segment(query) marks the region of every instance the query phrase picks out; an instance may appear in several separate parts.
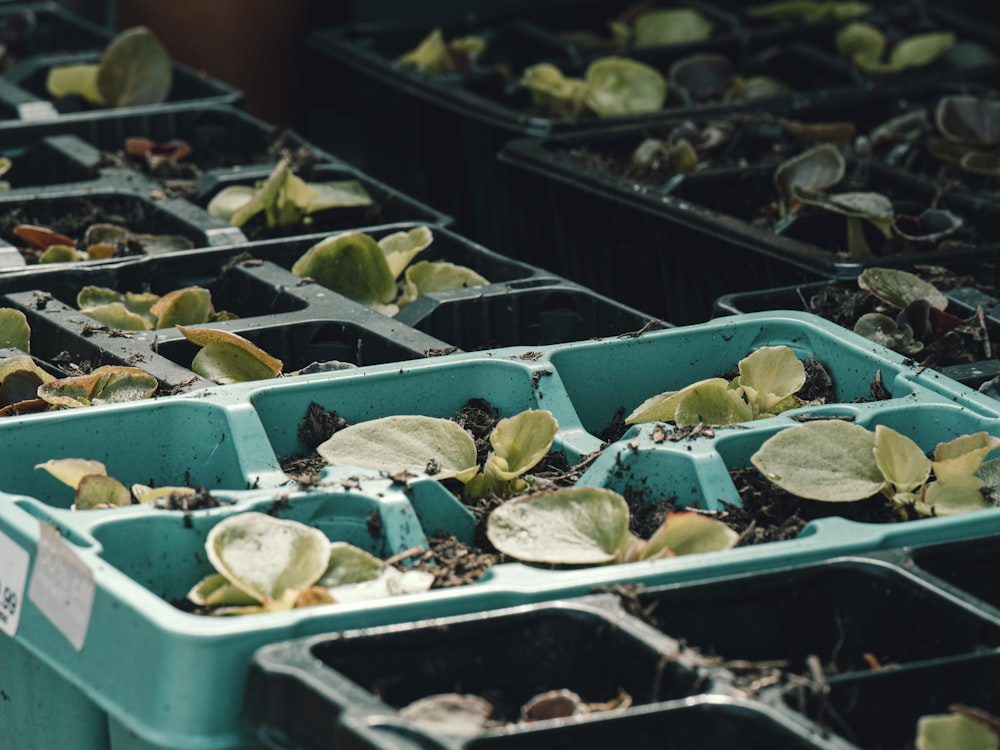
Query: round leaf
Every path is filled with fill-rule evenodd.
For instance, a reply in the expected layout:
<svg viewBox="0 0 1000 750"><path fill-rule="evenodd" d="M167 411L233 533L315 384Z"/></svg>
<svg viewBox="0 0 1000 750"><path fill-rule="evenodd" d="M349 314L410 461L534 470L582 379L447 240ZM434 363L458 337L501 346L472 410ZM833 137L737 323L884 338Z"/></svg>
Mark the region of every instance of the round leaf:
<svg viewBox="0 0 1000 750"><path fill-rule="evenodd" d="M398 278L413 259L418 254L432 243L433 235L430 229L424 225L407 231L396 232L385 236L378 241L378 245L382 250L394 279Z"/></svg>
<svg viewBox="0 0 1000 750"><path fill-rule="evenodd" d="M70 95L82 96L87 102L95 106L102 106L106 103L98 89L98 74L99 66L95 64L77 64L73 65L53 67L48 72L46 82L46 88L50 96L57 98Z"/></svg>
<svg viewBox="0 0 1000 750"><path fill-rule="evenodd" d="M413 289L412 294L414 298L421 294L439 291L468 288L486 285L490 282L478 273L466 267L443 261L421 261L408 268L406 272L407 287Z"/></svg>
<svg viewBox="0 0 1000 750"><path fill-rule="evenodd" d="M76 510L87 510L96 508L128 506L132 504L132 496L128 489L119 481L106 475L92 474L81 478L76 490L74 504Z"/></svg>
<svg viewBox="0 0 1000 750"><path fill-rule="evenodd" d="M823 191L838 183L845 176L846 162L838 149L831 144L822 143L780 164L774 172L774 182L777 188L786 201L795 197L796 188L812 191Z"/></svg>
<svg viewBox="0 0 1000 750"><path fill-rule="evenodd" d="M333 542L330 546L330 557L328 567L316 584L325 588L329 588L377 579L386 566L383 561L366 551L345 542Z"/></svg>
<svg viewBox="0 0 1000 750"><path fill-rule="evenodd" d="M931 463L917 444L911 439L884 425L877 425L875 432L875 456L876 462L884 478L893 485L897 492L910 492L924 483L930 475Z"/></svg>
<svg viewBox="0 0 1000 750"><path fill-rule="evenodd" d="M307 187L311 190L311 199L302 206L306 214L337 208L363 207L373 205L373 200L363 184L357 180L347 180L318 183L308 183Z"/></svg>
<svg viewBox="0 0 1000 750"><path fill-rule="evenodd" d="M895 71L913 67L922 67L934 61L955 44L956 35L952 32L934 32L916 35L902 40L893 49L888 62L890 70Z"/></svg>
<svg viewBox="0 0 1000 750"><path fill-rule="evenodd" d="M487 521L487 538L499 551L521 561L548 564L593 565L612 562L618 553L627 545L629 516L628 505L622 497L611 490L589 487L574 487L535 494L510 500L493 510Z"/></svg>
<svg viewBox="0 0 1000 750"><path fill-rule="evenodd" d="M785 345L760 347L739 362L739 384L753 392L755 405L760 412L768 412L787 397L799 391L804 385L806 381L805 367L790 348Z"/></svg>
<svg viewBox="0 0 1000 750"><path fill-rule="evenodd" d="M730 388L728 383L722 379L710 379L685 388L678 395L677 406L674 418L675 424L679 426L695 425L701 423L713 425L728 425L752 420L754 416L752 408L743 398L742 390Z"/></svg>
<svg viewBox="0 0 1000 750"><path fill-rule="evenodd" d="M327 569L330 553L330 542L321 531L295 521L278 519L264 513L248 512L234 515L216 524L206 538L205 547L208 558L215 568L235 586L259 602L280 599L287 591L300 591L314 584Z"/></svg>
<svg viewBox="0 0 1000 750"><path fill-rule="evenodd" d="M662 108L667 94L667 82L655 68L640 62L625 58L610 57L596 60L588 67L585 77L587 86L586 105L601 117L617 116L658 111Z"/></svg>
<svg viewBox="0 0 1000 750"><path fill-rule="evenodd" d="M351 299L366 305L386 304L392 302L397 293L395 277L391 271L382 249L372 237L362 232L346 232L326 238L310 248L292 265L292 272L301 277L310 277L322 285Z"/></svg>
<svg viewBox="0 0 1000 750"><path fill-rule="evenodd" d="M114 38L105 50L97 74L96 86L105 104L112 107L135 105L156 104L166 99L172 84L172 68L168 51L147 27L135 27L124 31Z"/></svg>
<svg viewBox="0 0 1000 750"><path fill-rule="evenodd" d="M352 425L335 433L315 449L329 464L354 466L393 473L405 471L417 474L428 474L439 480L454 477L466 482L477 470L475 441L468 433L452 420L415 415L395 415Z"/></svg>
<svg viewBox="0 0 1000 750"><path fill-rule="evenodd" d="M39 264L70 262L76 262L81 259L80 255L75 248L68 245L54 244L47 247L38 260Z"/></svg>
<svg viewBox="0 0 1000 750"><path fill-rule="evenodd" d="M932 284L909 272L898 269L870 267L864 270L858 277L858 284L860 288L867 291L887 303L901 309L906 307L915 300L925 300L942 311L947 308L948 298Z"/></svg>
<svg viewBox="0 0 1000 750"><path fill-rule="evenodd" d="M925 494L924 502L932 507L935 515L941 516L986 509L995 506L984 495L982 491L986 486L984 481L977 477L969 475L959 475L940 480L930 483Z"/></svg>
<svg viewBox="0 0 1000 750"><path fill-rule="evenodd" d="M507 470L496 472L506 481L525 474L542 460L549 451L558 429L557 421L550 412L543 410L528 410L511 417L499 420L490 435L490 442L494 453L503 460Z"/></svg>
<svg viewBox="0 0 1000 750"><path fill-rule="evenodd" d="M985 724L962 714L952 713L950 714L926 715L919 718L917 724L916 750L1000 750L1000 735Z"/></svg>
<svg viewBox="0 0 1000 750"><path fill-rule="evenodd" d="M30 351L30 327L24 312L11 308L0 308L0 348L11 348L18 349L26 353Z"/></svg>
<svg viewBox="0 0 1000 750"><path fill-rule="evenodd" d="M659 528L649 539L642 556L646 559L668 555L683 555L724 550L734 546L739 537L738 533L720 521L695 512L673 512L668 514Z"/></svg>
<svg viewBox="0 0 1000 750"><path fill-rule="evenodd" d="M172 291L162 297L150 308L150 312L156 319L156 328L161 329L181 325L194 325L208 322L212 311L211 292L201 287L194 286Z"/></svg>
<svg viewBox="0 0 1000 750"><path fill-rule="evenodd" d="M177 324L176 329L193 343L202 347L192 362L192 369L201 376L220 384L247 382L274 378L281 372L282 362L268 354L244 338L227 331L205 328L187 328Z"/></svg>
<svg viewBox="0 0 1000 750"><path fill-rule="evenodd" d="M211 215L228 222L232 222L232 217L242 208L250 203L256 193L253 187L245 185L231 185L220 190L208 203L207 210Z"/></svg>
<svg viewBox="0 0 1000 750"><path fill-rule="evenodd" d="M846 25L836 36L836 46L839 53L864 69L869 69L877 65L883 56L887 43L885 35L875 27L861 22L853 22Z"/></svg>
<svg viewBox="0 0 1000 750"><path fill-rule="evenodd" d="M662 46L700 41L709 38L714 27L713 23L697 11L687 8L678 9L664 9L647 11L640 16L635 25L634 47L639 48Z"/></svg>
<svg viewBox="0 0 1000 750"><path fill-rule="evenodd" d="M854 332L874 342L903 354L915 354L923 350L923 343L915 340L913 331L909 324L904 324L901 329L893 319L880 313L867 313L857 320L853 329Z"/></svg>
<svg viewBox="0 0 1000 750"><path fill-rule="evenodd" d="M30 356L24 355L19 355L0 360L0 407L18 403L36 398L39 386L56 378L38 366Z"/></svg>
<svg viewBox="0 0 1000 750"><path fill-rule="evenodd" d="M779 431L765 442L751 458L751 463L770 481L792 494L803 498L829 502L850 502L864 499L878 493L885 483L874 456L875 434L860 426L836 420L823 420L804 424Z"/></svg>

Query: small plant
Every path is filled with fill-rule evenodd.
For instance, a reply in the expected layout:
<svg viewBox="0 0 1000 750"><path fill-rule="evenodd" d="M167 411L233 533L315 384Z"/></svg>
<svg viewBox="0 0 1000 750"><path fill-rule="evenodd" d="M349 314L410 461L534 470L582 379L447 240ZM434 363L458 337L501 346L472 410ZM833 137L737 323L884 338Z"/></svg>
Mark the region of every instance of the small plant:
<svg viewBox="0 0 1000 750"><path fill-rule="evenodd" d="M878 425L873 433L863 427L838 420L822 420L784 429L769 438L751 458L751 463L772 483L797 497L825 502L855 502L881 494L901 518L939 516L995 507L994 493L1000 486L1000 458L983 463L987 455L1000 446L1000 439L983 432L961 436L936 446L933 460L928 458L913 440L884 425Z"/></svg>
<svg viewBox="0 0 1000 750"><path fill-rule="evenodd" d="M260 212L264 214L267 227L271 228L310 223L312 214L331 209L370 206L374 203L363 185L357 180L349 180L318 183L309 183L292 173L289 159L281 158L267 179L253 186L245 185L232 185L224 188L212 198L207 207L209 213L237 227L242 227Z"/></svg>
<svg viewBox="0 0 1000 750"><path fill-rule="evenodd" d="M472 66L485 51L487 44L482 36L465 36L446 41L441 28L436 28L421 41L417 47L401 56L398 61L401 65L414 68L426 74L435 75L443 73L464 70Z"/></svg>
<svg viewBox="0 0 1000 750"><path fill-rule="evenodd" d="M928 148L932 155L947 162L955 164L965 172L995 178L1000 176L1000 102L989 98L970 95L952 95L940 98L935 108L934 121L938 135L929 139Z"/></svg>
<svg viewBox="0 0 1000 750"><path fill-rule="evenodd" d="M407 472L417 475L425 474L440 480L454 478L463 484L465 497L508 497L529 487L532 481L525 475L542 460L549 451L558 429L557 422L550 412L542 410L528 410L497 422L489 438L491 448L482 467L478 464L475 440L460 426L451 420L417 415L397 415L355 424L338 431L315 449L328 464L350 465L392 473Z"/></svg>
<svg viewBox="0 0 1000 750"><path fill-rule="evenodd" d="M667 96L667 82L657 70L646 64L632 59L617 57L605 57L591 62L582 78L566 77L554 64L542 63L526 68L521 79L521 85L530 91L533 104L550 116L573 118L589 113L604 117L611 117L654 112L662 108Z"/></svg>
<svg viewBox="0 0 1000 750"><path fill-rule="evenodd" d="M880 312L866 313L859 318L853 328L854 332L903 354L915 355L923 351L926 341L945 335L965 322L959 318L944 311L949 299L932 284L911 273L902 270L872 267L864 270L858 279L858 285L883 302L899 311L895 318Z"/></svg>
<svg viewBox="0 0 1000 750"><path fill-rule="evenodd" d="M96 223L89 226L80 241L43 226L24 224L14 226L13 233L29 246L37 263L70 262L102 259L135 254L137 246L147 252L163 252L190 249L194 246L186 237L175 235L156 235L133 232L117 224Z"/></svg>
<svg viewBox="0 0 1000 750"><path fill-rule="evenodd" d="M167 328L179 325L194 325L236 318L232 313L217 312L212 304L209 290L199 287L188 287L172 291L162 296L152 293L119 292L109 288L85 285L77 295L77 307L88 316L108 326L123 330L150 330Z"/></svg>
<svg viewBox="0 0 1000 750"><path fill-rule="evenodd" d="M110 108L134 105L156 104L166 99L172 86L172 68L168 52L152 31L145 27L135 27L121 32L112 40L104 51L99 64L81 64L51 68L45 85L50 95L56 98L72 95L80 97L93 107Z"/></svg>
<svg viewBox="0 0 1000 750"><path fill-rule="evenodd" d="M915 35L891 44L887 35L873 25L854 20L839 31L836 37L837 51L867 73L894 74L907 69L928 66L955 45L956 33L949 31L932 32Z"/></svg>
<svg viewBox="0 0 1000 750"><path fill-rule="evenodd" d="M414 258L433 242L433 233L426 226L390 234L377 241L369 235L358 231L345 232L326 238L310 248L292 266L292 272L298 276L312 278L325 287L387 315L394 315L421 294L436 291L481 286L490 283L483 276L468 268L443 261L423 261L410 265Z"/></svg>
<svg viewBox="0 0 1000 750"><path fill-rule="evenodd" d="M917 750L1000 750L1000 719L982 710L958 704L954 704L949 707L949 713L922 716L918 719L915 746Z"/></svg>
<svg viewBox="0 0 1000 750"><path fill-rule="evenodd" d="M633 562L728 549L736 543L738 534L720 521L694 511L671 512L647 541L629 532L630 513L626 500L613 490L591 487L571 487L539 492L511 499L494 509L487 518L487 537L498 551L522 562L558 565L597 565Z"/></svg>
<svg viewBox="0 0 1000 750"><path fill-rule="evenodd" d="M130 490L120 481L108 475L105 465L98 461L75 458L53 459L35 466L36 469L44 470L63 483L75 490L73 510L91 510L121 507L139 503L149 503L174 496L193 496L198 492L195 488L179 486L166 486L155 488L140 484L133 484Z"/></svg>
<svg viewBox="0 0 1000 750"><path fill-rule="evenodd" d="M739 375L731 380L712 378L696 382L677 391L669 391L650 397L628 415L626 425L661 421L683 426L700 424L725 425L769 417L805 403L794 395L804 386L806 379L805 367L790 348L782 345L757 349L738 363Z"/></svg>
<svg viewBox="0 0 1000 750"><path fill-rule="evenodd" d="M205 328L191 328L181 325L176 325L177 330L190 341L201 348L192 361L191 369L201 376L218 384L230 384L277 378L282 371L283 363L241 336L224 330Z"/></svg>
<svg viewBox="0 0 1000 750"><path fill-rule="evenodd" d="M418 571L401 571L361 549L344 542L332 542L319 530L296 521L279 519L264 513L246 512L231 516L214 525L205 540L205 551L216 572L205 577L190 590L187 598L197 606L210 608L209 615L238 615L280 611L300 607L341 602L360 601L388 596L422 592L429 589L434 577L430 574Z"/></svg>

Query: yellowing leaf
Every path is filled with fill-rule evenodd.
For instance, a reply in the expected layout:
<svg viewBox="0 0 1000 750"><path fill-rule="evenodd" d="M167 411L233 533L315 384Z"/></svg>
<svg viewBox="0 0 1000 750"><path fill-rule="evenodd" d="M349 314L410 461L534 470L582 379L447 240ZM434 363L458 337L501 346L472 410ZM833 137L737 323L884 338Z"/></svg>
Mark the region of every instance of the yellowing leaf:
<svg viewBox="0 0 1000 750"><path fill-rule="evenodd" d="M917 444L911 439L884 425L877 425L875 431L875 444L874 451L877 464L885 479L893 485L897 492L910 492L925 483L930 475L931 463Z"/></svg>
<svg viewBox="0 0 1000 750"><path fill-rule="evenodd" d="M98 89L97 81L99 65L95 64L78 64L51 68L47 73L46 88L51 97L58 98L69 95L79 95L92 105L103 106L104 100Z"/></svg>
<svg viewBox="0 0 1000 750"><path fill-rule="evenodd" d="M192 370L206 378L220 384L246 382L274 378L280 373L283 363L239 335L223 330L204 328L188 328L177 324L176 329L191 342L202 347L192 363Z"/></svg>
<svg viewBox="0 0 1000 750"><path fill-rule="evenodd" d="M35 465L34 469L41 469L46 471L58 480L71 487L75 490L85 476L94 475L107 475L105 466L102 462L91 460L71 458L64 459L53 459L43 463Z"/></svg>

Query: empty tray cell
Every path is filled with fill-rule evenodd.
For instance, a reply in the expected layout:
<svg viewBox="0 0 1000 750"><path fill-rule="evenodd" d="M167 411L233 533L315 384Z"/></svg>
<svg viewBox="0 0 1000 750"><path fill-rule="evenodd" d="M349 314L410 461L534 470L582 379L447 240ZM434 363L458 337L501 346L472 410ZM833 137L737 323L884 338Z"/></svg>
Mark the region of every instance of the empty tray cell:
<svg viewBox="0 0 1000 750"><path fill-rule="evenodd" d="M993 574L1000 559L1000 552L997 545L997 536L978 539L969 539L953 543L914 548L911 552L916 566L946 581L950 584L1000 609L1000 585Z"/></svg>

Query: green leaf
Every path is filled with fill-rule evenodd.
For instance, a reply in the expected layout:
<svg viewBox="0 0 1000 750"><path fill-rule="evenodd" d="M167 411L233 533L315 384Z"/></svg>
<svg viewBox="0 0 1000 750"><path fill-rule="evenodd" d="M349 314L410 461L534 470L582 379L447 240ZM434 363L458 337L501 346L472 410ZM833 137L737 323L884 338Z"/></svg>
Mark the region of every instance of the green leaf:
<svg viewBox="0 0 1000 750"><path fill-rule="evenodd" d="M950 441L941 443L936 446L932 466L935 476L939 480L960 476L974 475L988 454L1000 446L1000 439L983 431L973 434L960 436Z"/></svg>
<svg viewBox="0 0 1000 750"><path fill-rule="evenodd" d="M223 330L204 328L188 328L177 324L176 329L189 340L202 348L194 358L191 369L201 376L220 384L228 384L270 379L278 376L282 368L282 362L267 353L239 335Z"/></svg>
<svg viewBox="0 0 1000 750"><path fill-rule="evenodd" d="M582 79L565 77L557 67L549 63L540 63L529 67L524 71L520 82L523 87L529 90L534 105L550 115L557 117L578 117L585 109L585 101L590 90L588 84Z"/></svg>
<svg viewBox="0 0 1000 750"><path fill-rule="evenodd" d="M891 483L897 492L910 492L924 484L930 475L931 463L917 444L911 439L884 425L877 425L875 431L875 440L874 453L877 466L886 480Z"/></svg>
<svg viewBox="0 0 1000 750"><path fill-rule="evenodd" d="M903 354L913 355L921 351L924 347L923 343L914 339L913 329L906 323L900 328L894 319L880 313L866 313L857 320L853 328L854 332L874 342Z"/></svg>
<svg viewBox="0 0 1000 750"><path fill-rule="evenodd" d="M215 195L208 203L207 210L211 215L231 223L234 215L242 208L250 203L253 199L256 191L253 187L246 185L232 185L224 188Z"/></svg>
<svg viewBox="0 0 1000 750"><path fill-rule="evenodd" d="M587 89L584 101L589 108L601 117L609 117L658 111L662 108L667 94L667 83L663 76L654 68L638 61L625 58L607 57L595 61L588 66L585 76Z"/></svg>
<svg viewBox="0 0 1000 750"><path fill-rule="evenodd" d="M470 288L489 284L488 280L476 272L466 267L443 261L421 261L409 267L406 271L406 294L398 300L399 307L404 306L422 294L448 290Z"/></svg>
<svg viewBox="0 0 1000 750"><path fill-rule="evenodd" d="M386 567L384 562L380 559L362 549L344 542L333 542L330 546L330 556L328 568L315 584L329 589L333 587L373 580L379 577L382 571Z"/></svg>
<svg viewBox="0 0 1000 750"><path fill-rule="evenodd" d="M927 715L918 718L917 727L916 750L1000 750L1000 736L985 724L958 713L951 714Z"/></svg>
<svg viewBox="0 0 1000 750"><path fill-rule="evenodd" d="M366 305L388 304L395 299L397 292L395 277L390 269L383 251L372 237L362 232L353 231L343 233L326 238L311 247L292 265L292 272L301 277L310 277L322 285L351 299Z"/></svg>
<svg viewBox="0 0 1000 750"><path fill-rule="evenodd" d="M875 434L860 426L836 420L822 420L781 430L767 440L751 458L751 463L770 481L792 494L803 498L828 502L851 502L864 499L877 493L886 485L875 459Z"/></svg>
<svg viewBox="0 0 1000 750"><path fill-rule="evenodd" d="M526 473L541 461L548 453L558 429L557 421L550 412L543 410L526 410L516 415L498 421L490 436L490 441L496 460L492 463L493 473L505 480L511 480Z"/></svg>
<svg viewBox="0 0 1000 750"><path fill-rule="evenodd" d="M39 386L56 379L51 375L38 366L30 356L24 355L18 355L0 360L0 407L5 406L36 398Z"/></svg>
<svg viewBox="0 0 1000 750"><path fill-rule="evenodd" d="M755 18L771 18L781 20L799 20L803 22L814 22L828 19L845 20L862 16L870 12L872 8L871 4L860 2L840 2L828 0L782 0L758 6L754 6L747 9L748 16Z"/></svg>
<svg viewBox="0 0 1000 750"><path fill-rule="evenodd" d="M266 602L281 599L286 593L304 590L315 583L327 569L330 555L330 542L322 532L299 522L280 519L258 512L244 512L228 517L215 525L206 537L205 547L208 558L217 571L239 589L257 601Z"/></svg>
<svg viewBox="0 0 1000 750"><path fill-rule="evenodd" d="M892 72L914 67L922 67L931 63L943 54L955 44L956 36L954 32L932 32L913 36L905 39L898 43L891 53L888 63L888 70Z"/></svg>
<svg viewBox="0 0 1000 750"><path fill-rule="evenodd" d="M22 311L11 308L0 308L0 348L11 348L18 349L26 353L30 352L30 327L26 317Z"/></svg>
<svg viewBox="0 0 1000 750"><path fill-rule="evenodd" d="M385 236L377 242L382 250L393 278L397 280L405 268L409 265L413 258L432 243L433 235L430 229L424 225L410 230L393 233Z"/></svg>
<svg viewBox="0 0 1000 750"><path fill-rule="evenodd" d="M135 483L130 487L132 494L139 503L151 503L160 499L167 499L173 496L179 495L184 496L195 496L197 492L196 488L183 486L167 486L153 487L143 484Z"/></svg>
<svg viewBox="0 0 1000 750"><path fill-rule="evenodd" d="M301 205L305 213L309 214L336 208L343 208L371 206L374 202L364 185L359 180L345 180L343 181L331 181L319 183L308 183L308 187L314 191L312 199L304 205L297 203L297 205Z"/></svg>
<svg viewBox="0 0 1000 750"><path fill-rule="evenodd" d="M83 478L90 475L101 475L106 476L107 472L104 464L98 461L72 458L54 459L37 465L33 468L45 470L55 478L74 489L78 487Z"/></svg>
<svg viewBox="0 0 1000 750"><path fill-rule="evenodd" d="M281 191L290 172L289 161L283 157L276 165L272 172L262 184L254 190L249 201L238 208L229 220L233 226L240 227L244 225L259 212L265 212L268 227L273 227L279 225L279 215L278 202Z"/></svg>
<svg viewBox="0 0 1000 750"><path fill-rule="evenodd" d="M898 269L871 267L864 270L858 277L858 285L881 300L900 309L906 308L910 303L919 300L926 300L933 307L943 311L948 306L948 298L932 284L909 272Z"/></svg>
<svg viewBox="0 0 1000 750"><path fill-rule="evenodd" d="M881 31L872 25L860 22L853 22L846 25L836 36L836 46L839 54L851 60L860 67L867 70L876 67L881 60L887 45L887 39Z"/></svg>
<svg viewBox="0 0 1000 750"><path fill-rule="evenodd" d="M986 509L994 507L994 503L987 499L981 491L987 486L982 479L971 475L955 475L944 479L940 479L928 485L923 502L932 507L935 515L941 516Z"/></svg>
<svg viewBox="0 0 1000 750"><path fill-rule="evenodd" d="M739 385L746 390L752 404L758 413L769 412L790 395L797 393L805 385L806 377L804 365L790 348L785 345L760 347L739 362Z"/></svg>
<svg viewBox="0 0 1000 750"><path fill-rule="evenodd" d="M635 26L633 47L641 48L672 45L700 41L710 37L714 24L702 14L689 8L649 10L637 19Z"/></svg>
<svg viewBox="0 0 1000 750"><path fill-rule="evenodd" d="M155 315L150 311L154 304L160 299L158 295L150 293L122 293L110 288L89 285L82 288L76 297L77 306L82 312L106 325L124 330L151 330L155 324Z"/></svg>
<svg viewBox="0 0 1000 750"><path fill-rule="evenodd" d="M241 607L256 604L258 600L242 591L229 582L222 574L214 573L205 577L188 592L187 597L191 602L198 606L237 606Z"/></svg>
<svg viewBox="0 0 1000 750"><path fill-rule="evenodd" d="M73 247L67 245L53 244L48 246L45 250L39 257L38 262L42 264L68 262L76 262L81 260L80 253Z"/></svg>
<svg viewBox="0 0 1000 750"><path fill-rule="evenodd" d="M166 99L172 84L172 69L170 57L166 49L149 28L139 26L123 31L115 37L105 50L97 74L96 85L102 99L107 106L116 107L131 105L158 104Z"/></svg>
<svg viewBox="0 0 1000 750"><path fill-rule="evenodd" d="M710 379L687 387L680 392L674 417L674 423L679 426L695 425L701 423L713 425L725 425L754 420L753 408L744 400L742 389L732 389L724 379Z"/></svg>
<svg viewBox="0 0 1000 750"><path fill-rule="evenodd" d="M193 286L172 291L162 296L150 309L150 313L156 320L155 328L162 329L182 325L195 325L209 322L213 310L210 291L199 286Z"/></svg>
<svg viewBox="0 0 1000 750"><path fill-rule="evenodd" d="M128 506L132 504L132 497L130 492L120 481L104 475L96 474L91 474L81 478L76 490L74 505L75 510L87 510L100 508Z"/></svg>
<svg viewBox="0 0 1000 750"><path fill-rule="evenodd" d="M398 60L400 64L413 67L422 72L429 74L438 74L449 69L447 47L441 28L435 28L420 42L417 47L401 56Z"/></svg>
<svg viewBox="0 0 1000 750"><path fill-rule="evenodd" d="M891 201L884 195L872 192L853 192L828 195L819 191L810 191L796 184L793 188L793 194L800 202L852 218L865 219L878 228L884 235L888 236L895 216L895 210Z"/></svg>
<svg viewBox="0 0 1000 750"><path fill-rule="evenodd" d="M98 107L103 106L105 102L98 88L98 78L99 64L76 64L65 66L59 66L49 69L46 81L46 90L50 96L57 99L69 95L77 95L82 97L90 104Z"/></svg>
<svg viewBox="0 0 1000 750"><path fill-rule="evenodd" d="M55 406L71 408L84 406L126 402L151 398L158 388L158 380L140 368L107 365L99 368L86 375L54 379L38 387L38 397Z"/></svg>
<svg viewBox="0 0 1000 750"><path fill-rule="evenodd" d="M588 487L573 487L524 496L505 502L490 513L487 524L487 537L497 550L520 561L547 564L594 565L612 562L628 542L629 509L626 502L619 494L607 489Z"/></svg>
<svg viewBox="0 0 1000 750"><path fill-rule="evenodd" d="M418 475L428 474L436 479L457 478L465 483L477 472L475 443L471 435L451 420L415 415L395 415L352 425L337 432L315 449L329 464L354 466L393 473L408 472Z"/></svg>
<svg viewBox="0 0 1000 750"><path fill-rule="evenodd" d="M739 537L735 531L720 521L695 512L672 512L668 514L661 525L648 541L642 554L642 559L650 559L663 556L692 554L724 550L734 546Z"/></svg>

